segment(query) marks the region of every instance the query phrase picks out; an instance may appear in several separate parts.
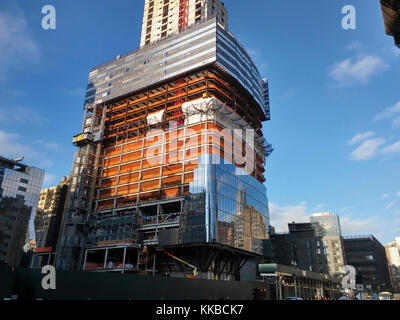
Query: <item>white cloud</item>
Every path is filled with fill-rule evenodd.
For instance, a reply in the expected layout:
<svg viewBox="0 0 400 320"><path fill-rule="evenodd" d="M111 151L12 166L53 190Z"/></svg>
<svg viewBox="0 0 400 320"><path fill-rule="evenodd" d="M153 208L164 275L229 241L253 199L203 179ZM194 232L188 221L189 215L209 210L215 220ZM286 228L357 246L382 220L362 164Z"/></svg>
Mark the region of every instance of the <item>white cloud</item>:
<svg viewBox="0 0 400 320"><path fill-rule="evenodd" d="M386 209L389 209L395 206L396 202L397 201L394 201L390 202L390 203L386 205Z"/></svg>
<svg viewBox="0 0 400 320"><path fill-rule="evenodd" d="M0 130L0 149L3 156L11 158L14 158L22 156L26 156L26 153L30 155L34 153L30 147L30 146L18 143L19 136L18 134L8 133Z"/></svg>
<svg viewBox="0 0 400 320"><path fill-rule="evenodd" d="M350 58L344 60L340 62L335 63L330 69L329 76L340 86L345 87L354 85L356 83L360 83L364 84L367 83L372 75L379 73L387 69L388 66L384 63L382 59L376 56L372 55L368 55L354 60Z"/></svg>
<svg viewBox="0 0 400 320"><path fill-rule="evenodd" d="M400 113L400 102L397 102L395 105L385 108L383 112L376 115L374 119L376 121L388 118L391 118L397 114Z"/></svg>
<svg viewBox="0 0 400 320"><path fill-rule="evenodd" d="M379 220L377 217L373 217L362 219L353 219L349 217L341 217L341 227L343 235L347 235L370 234L375 234L377 229L377 225L380 225Z"/></svg>
<svg viewBox="0 0 400 320"><path fill-rule="evenodd" d="M302 222L309 222L309 215L307 212L306 202L303 202L297 205L291 205L282 207L275 204L276 203L269 202L269 206L271 225L274 226L277 232L288 232L288 223L295 222L299 223Z"/></svg>
<svg viewBox="0 0 400 320"><path fill-rule="evenodd" d="M385 139L379 138L375 139L371 139L364 142L364 143L351 153L350 158L351 160L358 161L365 160L370 158L377 154L380 146L386 143Z"/></svg>
<svg viewBox="0 0 400 320"><path fill-rule="evenodd" d="M29 33L27 22L23 15L22 10L15 4L11 11L6 11L0 12L0 50L1 54L0 67L0 77L5 69L11 65L19 65L23 61L35 61L39 56L39 48L38 46Z"/></svg>
<svg viewBox="0 0 400 320"><path fill-rule="evenodd" d="M7 158L15 158L19 157L24 156L26 163L38 166L41 168L49 167L53 164L51 160L42 152L41 152L36 149L34 150L30 145L26 144L20 142L20 137L18 134L10 133L0 130L0 154Z"/></svg>
<svg viewBox="0 0 400 320"><path fill-rule="evenodd" d="M393 193L386 193L382 195L380 199L382 200L384 199L396 197L400 197L400 191Z"/></svg>
<svg viewBox="0 0 400 320"><path fill-rule="evenodd" d="M380 150L380 153L387 155L393 154L400 153L400 141L396 141L398 142L392 144Z"/></svg>
<svg viewBox="0 0 400 320"><path fill-rule="evenodd" d="M371 131L367 131L369 132L361 133L360 133L356 135L346 143L349 145L353 145L363 141L372 137L375 135L375 132Z"/></svg>

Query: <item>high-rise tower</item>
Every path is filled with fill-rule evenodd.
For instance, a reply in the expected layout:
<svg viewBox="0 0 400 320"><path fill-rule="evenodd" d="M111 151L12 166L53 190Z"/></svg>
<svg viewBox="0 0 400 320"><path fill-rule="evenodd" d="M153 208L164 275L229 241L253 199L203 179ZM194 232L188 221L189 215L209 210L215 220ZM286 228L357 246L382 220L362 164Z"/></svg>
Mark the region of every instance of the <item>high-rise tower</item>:
<svg viewBox="0 0 400 320"><path fill-rule="evenodd" d="M69 206L64 221L64 229L58 257L58 267L71 269L128 270L140 273L167 273L178 276L193 272L192 267L196 266L199 278L240 279L240 268L248 259L260 257L262 240L268 236L265 230L269 224L268 201L264 184L265 160L273 150L263 137L262 123L270 119L269 111L268 80L262 80L255 65L247 53L227 28L227 13L219 1L187 1L189 16L184 28L179 28L181 16L175 14L177 4L183 2L174 0L165 8L176 26L166 38L146 45L92 69L89 75L82 132L74 138L74 144L79 147L74 159ZM199 3L217 11L205 11L198 23L190 20L190 8L196 8ZM146 1L145 16L159 5L169 1ZM175 262L171 255L188 263Z"/></svg>
<svg viewBox="0 0 400 320"><path fill-rule="evenodd" d="M215 17L220 24L227 28L228 24L228 15L223 3L218 0L146 0L144 10L141 40L141 47L152 43L167 36L184 30L190 26Z"/></svg>

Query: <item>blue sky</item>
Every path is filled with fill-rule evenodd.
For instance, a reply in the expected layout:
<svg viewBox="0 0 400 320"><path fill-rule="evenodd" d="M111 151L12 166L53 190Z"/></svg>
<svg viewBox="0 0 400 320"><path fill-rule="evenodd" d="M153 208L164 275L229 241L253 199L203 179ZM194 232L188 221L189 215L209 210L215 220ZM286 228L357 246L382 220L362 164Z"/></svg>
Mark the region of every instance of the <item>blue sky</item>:
<svg viewBox="0 0 400 320"><path fill-rule="evenodd" d="M378 0L319 1L248 0L244 6L242 1L226 0L225 5L229 12L230 29L252 56L262 74L270 78L271 108L272 120L265 124L264 134L275 149L267 164L267 182L272 224L276 225L279 231L285 231L285 223L306 221L312 212L329 211L340 215L344 234L375 234L384 244L400 234L400 50L395 47L392 38L385 34ZM74 149L70 139L80 131L84 94L89 70L96 65L139 46L141 23L144 0L103 1L99 0L75 1L3 0L0 4L0 154L12 157L25 155L25 162L44 168L47 172L45 186L51 186L70 171ZM48 4L56 6L57 30L44 31L41 27L42 7ZM357 30L344 30L341 26L343 5L352 5L356 8Z"/></svg>

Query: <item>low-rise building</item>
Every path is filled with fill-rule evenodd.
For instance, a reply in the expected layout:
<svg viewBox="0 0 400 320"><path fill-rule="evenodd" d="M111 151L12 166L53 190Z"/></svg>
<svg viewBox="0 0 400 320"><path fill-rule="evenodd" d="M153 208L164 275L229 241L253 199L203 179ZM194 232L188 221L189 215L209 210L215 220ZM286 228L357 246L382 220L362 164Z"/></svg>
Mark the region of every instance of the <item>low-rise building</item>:
<svg viewBox="0 0 400 320"><path fill-rule="evenodd" d="M39 266L43 264L53 264L54 256L57 246L62 219L66 205L67 196L69 183L70 181L68 177L63 177L59 185L41 190L37 211L35 218L36 248L35 249L35 259L32 263L33 266Z"/></svg>
<svg viewBox="0 0 400 320"><path fill-rule="evenodd" d="M289 266L302 270L313 272L328 274L329 272L326 253L324 249L323 238L323 231L317 223L296 223L294 222L289 224L289 233L270 235L272 252L272 256L271 259L273 263Z"/></svg>
<svg viewBox="0 0 400 320"><path fill-rule="evenodd" d="M396 293L400 293L400 237L399 237L395 239L397 240L393 242L392 242L385 246L386 256L388 261L389 271L392 283L393 288Z"/></svg>
<svg viewBox="0 0 400 320"><path fill-rule="evenodd" d="M388 263L386 258L385 249L381 243L372 235L361 236L348 236L344 237L344 245L347 264L355 267L356 271L357 284L362 284L368 293L377 293L391 289L391 282L387 265Z"/></svg>

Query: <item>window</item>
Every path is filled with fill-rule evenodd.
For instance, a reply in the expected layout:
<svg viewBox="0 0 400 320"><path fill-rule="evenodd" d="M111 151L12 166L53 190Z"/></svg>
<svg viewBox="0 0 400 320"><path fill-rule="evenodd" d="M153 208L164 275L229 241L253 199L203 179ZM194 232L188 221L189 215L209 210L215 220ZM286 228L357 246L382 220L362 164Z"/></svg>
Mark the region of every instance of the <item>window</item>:
<svg viewBox="0 0 400 320"><path fill-rule="evenodd" d="M20 186L19 185L18 190L21 191L25 192L27 189L28 188Z"/></svg>

